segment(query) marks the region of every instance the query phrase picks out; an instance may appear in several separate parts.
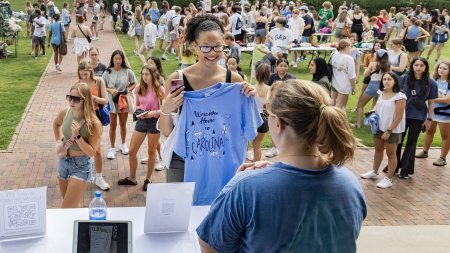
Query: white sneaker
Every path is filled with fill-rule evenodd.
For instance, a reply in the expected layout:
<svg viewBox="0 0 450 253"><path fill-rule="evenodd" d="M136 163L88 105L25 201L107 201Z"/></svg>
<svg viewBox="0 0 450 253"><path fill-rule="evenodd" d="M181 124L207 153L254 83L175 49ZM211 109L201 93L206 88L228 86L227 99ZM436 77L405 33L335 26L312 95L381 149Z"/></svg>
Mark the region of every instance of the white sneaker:
<svg viewBox="0 0 450 253"><path fill-rule="evenodd" d="M166 54L163 54L161 57L162 60L167 60L167 58Z"/></svg>
<svg viewBox="0 0 450 253"><path fill-rule="evenodd" d="M116 151L116 149L114 148L110 148L110 149L107 155L107 159L111 159L109 160L115 159Z"/></svg>
<svg viewBox="0 0 450 253"><path fill-rule="evenodd" d="M148 157L147 157L145 158L144 158L140 160L141 164L147 164L148 162Z"/></svg>
<svg viewBox="0 0 450 253"><path fill-rule="evenodd" d="M128 155L129 150L126 144L125 143L120 145L119 144L119 149L123 155Z"/></svg>
<svg viewBox="0 0 450 253"><path fill-rule="evenodd" d="M163 165L162 164L159 160L155 166L155 170L157 171L161 171L165 169L165 166Z"/></svg>
<svg viewBox="0 0 450 253"><path fill-rule="evenodd" d="M56 70L60 72L62 72L62 70L60 66L61 65L56 65Z"/></svg>
<svg viewBox="0 0 450 253"><path fill-rule="evenodd" d="M298 66L296 62L295 65L294 63L292 67L297 68Z"/></svg>
<svg viewBox="0 0 450 253"><path fill-rule="evenodd" d="M278 155L278 150L274 147L273 147L267 152L266 152L265 156L268 158L270 158L274 157Z"/></svg>
<svg viewBox="0 0 450 253"><path fill-rule="evenodd" d="M392 181L393 180L387 177L384 177L381 181L376 184L377 187L381 188L385 189L383 188L388 188L393 186Z"/></svg>
<svg viewBox="0 0 450 253"><path fill-rule="evenodd" d="M246 157L249 161L253 161L254 159L254 154L253 150L249 150L248 152L247 150Z"/></svg>
<svg viewBox="0 0 450 253"><path fill-rule="evenodd" d="M95 183L100 189L104 191L108 191L110 189L110 185L105 181L103 177L95 177Z"/></svg>
<svg viewBox="0 0 450 253"><path fill-rule="evenodd" d="M376 173L372 170L371 171L361 174L360 177L364 179L378 179L378 174Z"/></svg>

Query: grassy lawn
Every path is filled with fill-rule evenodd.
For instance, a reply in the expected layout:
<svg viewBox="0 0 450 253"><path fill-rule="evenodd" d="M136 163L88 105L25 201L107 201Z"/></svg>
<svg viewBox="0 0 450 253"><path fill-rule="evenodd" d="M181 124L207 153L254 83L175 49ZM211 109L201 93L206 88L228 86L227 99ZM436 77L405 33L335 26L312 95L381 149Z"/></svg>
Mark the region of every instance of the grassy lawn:
<svg viewBox="0 0 450 253"><path fill-rule="evenodd" d="M4 59L0 59L0 66L1 70L0 81L0 105L0 126L0 150L5 150L8 146L15 131L16 127L20 120L24 110L34 90L48 63L52 53L52 49L46 49L48 55L40 56L37 61L30 55L31 49L31 43L29 39L24 37L26 34L26 29L25 22L22 22L23 31L19 33L18 58L12 57ZM23 10L26 2L25 0L10 1L13 9L18 11ZM63 0L56 0L57 7L62 6ZM14 45L8 48L14 52Z"/></svg>

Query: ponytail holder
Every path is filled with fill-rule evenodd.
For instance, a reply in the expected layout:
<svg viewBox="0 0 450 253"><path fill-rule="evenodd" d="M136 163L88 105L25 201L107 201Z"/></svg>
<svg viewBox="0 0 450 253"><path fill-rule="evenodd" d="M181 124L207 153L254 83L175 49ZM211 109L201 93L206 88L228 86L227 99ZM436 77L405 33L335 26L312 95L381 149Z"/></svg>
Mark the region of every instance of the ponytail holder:
<svg viewBox="0 0 450 253"><path fill-rule="evenodd" d="M320 113L322 114L323 109L328 106L324 104L322 104L319 109Z"/></svg>

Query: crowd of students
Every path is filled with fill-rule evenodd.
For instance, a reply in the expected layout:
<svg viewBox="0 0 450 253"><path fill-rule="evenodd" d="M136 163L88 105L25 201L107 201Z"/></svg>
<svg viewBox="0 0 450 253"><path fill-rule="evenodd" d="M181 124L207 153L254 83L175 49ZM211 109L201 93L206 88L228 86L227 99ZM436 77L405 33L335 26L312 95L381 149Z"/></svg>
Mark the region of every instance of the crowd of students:
<svg viewBox="0 0 450 253"><path fill-rule="evenodd" d="M378 16L371 16L357 5L340 5L335 19L332 4L326 0L319 11L301 2L264 2L210 5L205 1L182 8L163 1L160 9L155 2L133 2L131 8L117 0L109 9L104 1L96 0L91 9L84 0L73 3L77 25L71 24L68 3L64 4L61 14L55 12L54 4L47 3L54 11L47 14L39 4L27 5L35 58L42 49L45 54L45 26L49 23L49 41L55 50L55 71L61 71L62 55L59 47L64 40L73 39L73 51L78 61L78 82L70 88L66 97L70 107L59 112L53 124L59 158L58 171L63 207L78 207L88 183L94 181L103 191L111 188L102 175L102 109L109 104L109 133L110 147L105 158L115 159L118 151L129 156L129 176L119 180L118 185L137 185L137 154L144 140L148 140L147 157L140 162L147 163L147 173L142 187L145 192L154 171L166 168L167 182L195 182L194 205L211 205L211 211L197 230L202 248L207 252L222 251L250 251L267 252L298 247L313 251L319 247L324 251L356 251L355 242L367 212L363 192L357 180L345 166L346 162L354 158L356 143L351 127L362 128L364 114L371 129L375 144L373 169L360 175L362 179L377 179L385 150L388 157L385 175L376 185L381 188L391 188L396 173L403 179L409 179L414 173L415 158L426 158L438 125L442 139L441 155L433 165L444 166L450 147L450 60L439 61L442 49L448 37L450 17L447 10L427 12L423 7L381 10ZM102 48L90 47L90 41L99 39L98 31L108 19L107 9L111 11L111 23L114 32L124 32L133 39L135 57L139 57L144 64L139 79L128 65L123 50L114 50L107 66L98 61ZM326 45L336 48L328 60L315 56L308 66L312 81L300 80L288 71L309 54L291 51L292 47L313 46L329 40L322 34L333 31L336 40ZM251 46L265 55L256 63L251 78L257 82L253 86L240 67L242 47ZM350 95L356 95L361 71L363 78L357 106L355 124L349 124L346 107ZM272 157L278 155L278 163L263 161L262 140L269 131L274 146L265 156ZM172 52L181 68L165 77L161 61L170 58ZM128 149L126 138L129 113L133 115L135 126ZM421 132L426 132L424 149L416 155L417 142ZM433 75L428 60L435 47L437 52ZM247 143L253 143L253 155L246 164ZM363 55L358 48L363 44L371 50ZM153 56L155 47L163 53L161 59ZM120 143L116 144L117 124L120 130ZM430 42L426 58L420 55ZM364 107L372 100L371 110L365 112ZM317 238L327 238L327 242L317 242ZM319 32L317 41L312 37Z"/></svg>

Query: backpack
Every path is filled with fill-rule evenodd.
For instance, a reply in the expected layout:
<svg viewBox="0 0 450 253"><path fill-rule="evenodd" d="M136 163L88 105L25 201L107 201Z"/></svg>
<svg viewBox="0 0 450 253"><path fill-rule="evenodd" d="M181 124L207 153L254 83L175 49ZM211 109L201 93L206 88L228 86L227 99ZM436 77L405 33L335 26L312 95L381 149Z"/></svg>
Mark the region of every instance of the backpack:
<svg viewBox="0 0 450 253"><path fill-rule="evenodd" d="M242 21L238 16L237 21L235 26L235 30L240 30L241 29L243 25Z"/></svg>
<svg viewBox="0 0 450 253"><path fill-rule="evenodd" d="M171 18L168 22L168 31L170 32L174 30L175 29L173 25L173 19L179 15L175 15L175 16Z"/></svg>

